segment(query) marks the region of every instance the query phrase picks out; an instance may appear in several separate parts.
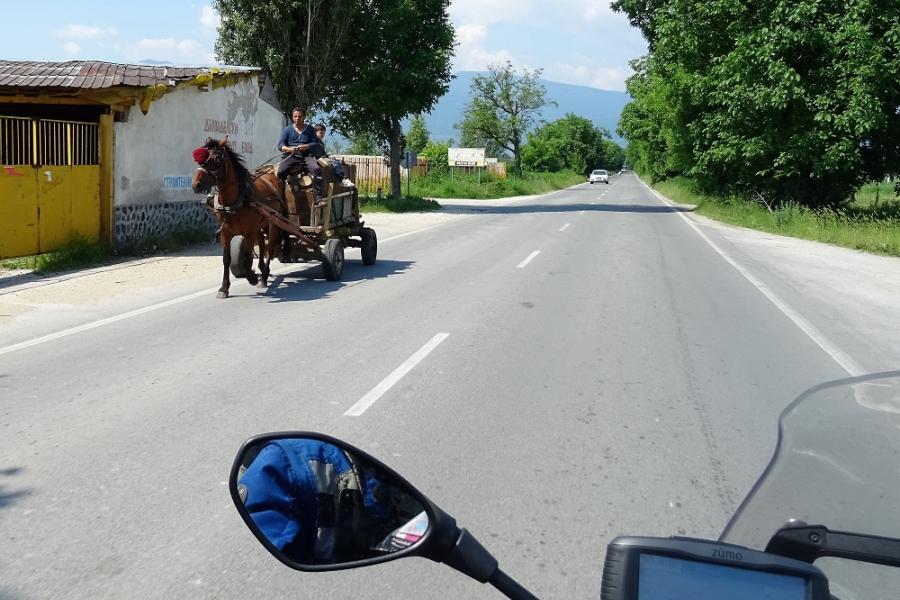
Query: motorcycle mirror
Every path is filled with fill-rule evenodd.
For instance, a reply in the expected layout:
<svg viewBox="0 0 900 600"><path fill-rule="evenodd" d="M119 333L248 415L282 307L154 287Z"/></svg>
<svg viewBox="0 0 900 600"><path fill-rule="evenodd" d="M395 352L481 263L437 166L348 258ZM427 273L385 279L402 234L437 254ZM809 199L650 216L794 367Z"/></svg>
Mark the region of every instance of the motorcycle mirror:
<svg viewBox="0 0 900 600"><path fill-rule="evenodd" d="M235 459L229 483L232 498L243 520L261 543L285 565L304 571L324 571L359 567L424 553L428 544L437 528L447 517L410 484L383 463L349 444L322 434L307 432L261 434L245 442Z"/></svg>

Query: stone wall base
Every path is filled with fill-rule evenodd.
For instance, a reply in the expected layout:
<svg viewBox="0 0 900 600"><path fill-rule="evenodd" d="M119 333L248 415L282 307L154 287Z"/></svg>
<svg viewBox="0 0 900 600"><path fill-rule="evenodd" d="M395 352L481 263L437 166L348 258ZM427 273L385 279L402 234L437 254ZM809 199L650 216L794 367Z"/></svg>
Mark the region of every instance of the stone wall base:
<svg viewBox="0 0 900 600"><path fill-rule="evenodd" d="M117 248L123 248L142 245L146 242L175 235L208 231L211 241L216 229L215 219L207 209L199 202L170 202L168 203L122 206L115 207L115 244Z"/></svg>

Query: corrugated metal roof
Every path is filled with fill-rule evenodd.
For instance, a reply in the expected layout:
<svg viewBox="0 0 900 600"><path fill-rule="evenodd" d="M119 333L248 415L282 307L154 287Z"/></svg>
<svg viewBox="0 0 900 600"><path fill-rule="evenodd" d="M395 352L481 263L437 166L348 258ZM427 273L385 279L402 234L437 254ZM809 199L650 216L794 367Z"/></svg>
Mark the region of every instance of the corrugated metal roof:
<svg viewBox="0 0 900 600"><path fill-rule="evenodd" d="M0 87L75 89L97 89L124 86L143 87L171 81L183 81L211 71L211 67L180 67L122 64L94 61L40 62L0 60ZM250 67L226 67L231 72L254 72L260 69Z"/></svg>

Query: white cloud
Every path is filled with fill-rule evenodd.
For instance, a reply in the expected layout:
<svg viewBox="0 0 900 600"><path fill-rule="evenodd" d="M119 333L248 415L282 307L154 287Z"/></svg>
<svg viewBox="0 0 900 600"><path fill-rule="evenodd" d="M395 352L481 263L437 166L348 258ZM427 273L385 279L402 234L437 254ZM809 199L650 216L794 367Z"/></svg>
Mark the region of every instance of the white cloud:
<svg viewBox="0 0 900 600"><path fill-rule="evenodd" d="M200 20L201 24L206 30L217 30L220 20L220 15L212 6L208 5L201 6L201 15Z"/></svg>
<svg viewBox="0 0 900 600"><path fill-rule="evenodd" d="M64 39L75 40L91 40L98 41L117 37L117 31L112 28L103 28L95 26L88 26L76 24L67 24L64 28L56 32L56 36Z"/></svg>
<svg viewBox="0 0 900 600"><path fill-rule="evenodd" d="M456 30L456 38L460 43L460 45L481 45L486 38L487 32L487 26L482 24L470 24L459 26Z"/></svg>
<svg viewBox="0 0 900 600"><path fill-rule="evenodd" d="M71 55L79 54L81 51L81 47L76 43L72 41L68 41L63 46L66 52Z"/></svg>
<svg viewBox="0 0 900 600"><path fill-rule="evenodd" d="M479 71L486 70L490 65L503 63L507 61L515 62L512 53L505 49L490 51L484 47L488 34L489 26L485 24L469 23L461 25L456 28L456 39L458 43L455 52L453 64L456 70L472 70Z"/></svg>
<svg viewBox="0 0 900 600"><path fill-rule="evenodd" d="M508 50L502 49L495 51L489 51L483 48L472 48L463 54L457 54L457 59L456 66L459 70L472 71L485 71L489 66L506 63L508 61L516 65L516 60Z"/></svg>
<svg viewBox="0 0 900 600"><path fill-rule="evenodd" d="M212 50L197 40L189 39L177 40L173 38L146 38L137 42L128 52L132 60L142 61L147 60L170 62L175 64L194 65L202 65L216 63Z"/></svg>
<svg viewBox="0 0 900 600"><path fill-rule="evenodd" d="M625 79L631 74L624 68L581 63L577 64L565 63L556 63L547 68L543 76L549 80L610 90L625 91Z"/></svg>

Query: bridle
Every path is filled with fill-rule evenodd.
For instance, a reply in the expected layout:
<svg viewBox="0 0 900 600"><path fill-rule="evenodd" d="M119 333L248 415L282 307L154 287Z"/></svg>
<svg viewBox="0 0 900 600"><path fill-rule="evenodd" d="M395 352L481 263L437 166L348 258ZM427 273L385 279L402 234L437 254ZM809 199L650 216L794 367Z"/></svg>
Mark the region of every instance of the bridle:
<svg viewBox="0 0 900 600"><path fill-rule="evenodd" d="M213 179L213 185L220 189L220 181L226 180L229 174L230 165L228 160L225 159L224 152L218 148L214 148L209 150L209 155L203 163L199 164L196 170L205 173ZM237 182L238 188L237 200L232 204L226 205L222 204L220 199L212 208L214 212L222 213L226 217L234 212L243 206L247 190L243 189ZM244 188L249 187L245 184Z"/></svg>
<svg viewBox="0 0 900 600"><path fill-rule="evenodd" d="M228 178L231 166L226 158L225 151L218 147L208 149L209 154L203 162L199 164L196 170L202 172L211 177L216 188L220 188L220 181L224 181ZM251 199L250 183L263 175L261 173L251 176L241 185L238 177L236 183L238 189L237 198L234 203L227 205L222 204L220 199L215 202L206 201L214 213L220 213L225 217L233 213L243 206L245 202ZM267 182L267 187L272 191L273 197L281 199L277 189Z"/></svg>
<svg viewBox="0 0 900 600"><path fill-rule="evenodd" d="M223 177L227 175L228 163L223 160L222 151L218 149L214 149L209 152L209 156L203 163L198 166L196 170L205 173L213 178L213 185L217 186L220 178L219 171L225 171L220 175Z"/></svg>

